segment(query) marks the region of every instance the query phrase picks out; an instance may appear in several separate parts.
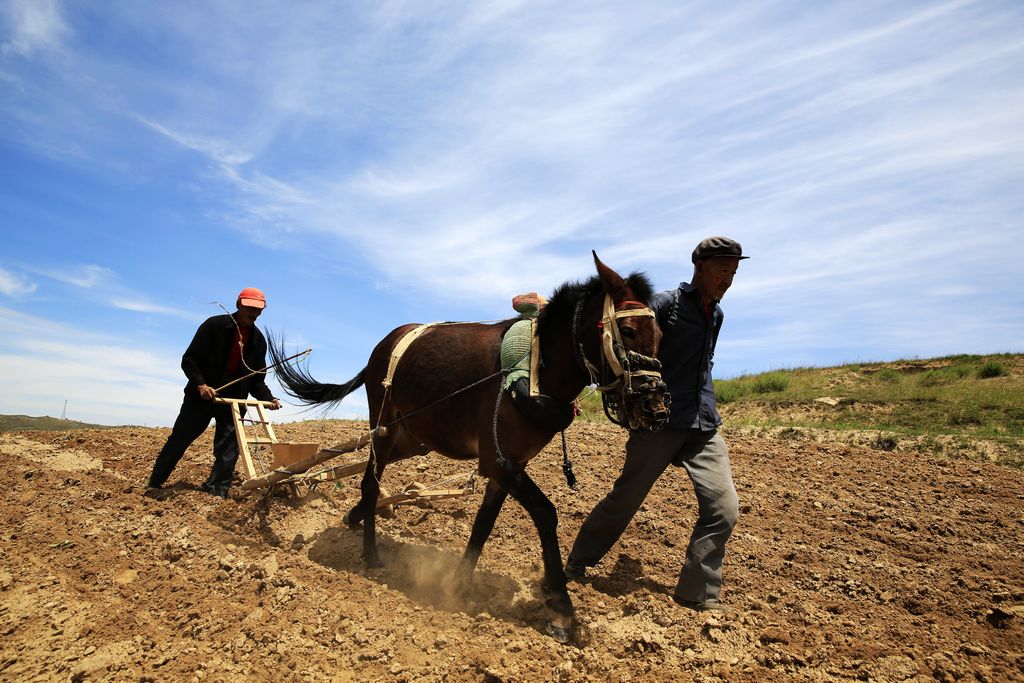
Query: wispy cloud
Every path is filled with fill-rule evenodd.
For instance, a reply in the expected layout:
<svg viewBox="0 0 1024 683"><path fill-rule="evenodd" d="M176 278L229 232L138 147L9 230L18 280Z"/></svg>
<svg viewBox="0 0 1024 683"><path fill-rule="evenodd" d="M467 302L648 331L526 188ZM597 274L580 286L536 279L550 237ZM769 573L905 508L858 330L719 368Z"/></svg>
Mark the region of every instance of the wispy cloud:
<svg viewBox="0 0 1024 683"><path fill-rule="evenodd" d="M113 298L110 303L113 307L124 310L137 312L178 316L183 318L192 320L196 318L196 315L183 310L157 304L148 301Z"/></svg>
<svg viewBox="0 0 1024 683"><path fill-rule="evenodd" d="M70 32L61 15L57 0L9 0L0 9L0 19L3 23L5 38L0 45L0 54L17 54L27 56L39 50L54 50L60 48L62 39Z"/></svg>
<svg viewBox="0 0 1024 683"><path fill-rule="evenodd" d="M32 293L37 290L37 285L26 277L22 275L12 272L4 268L0 267L0 293L12 298L18 298Z"/></svg>
<svg viewBox="0 0 1024 683"><path fill-rule="evenodd" d="M58 267L48 266L44 267L32 266L32 271L47 278L72 286L74 296L83 297L117 309L149 314L168 315L179 317L188 320L197 320L195 313L153 302L149 297L134 290L123 283L121 278L113 269L93 264L84 265Z"/></svg>
<svg viewBox="0 0 1024 683"><path fill-rule="evenodd" d="M111 286L117 281L116 273L112 270L102 266L91 264L72 266L59 268L49 267L37 267L33 270L41 275L79 288L88 289Z"/></svg>
<svg viewBox="0 0 1024 683"><path fill-rule="evenodd" d="M252 154L234 148L229 141L188 133L180 133L169 129L165 126L140 117L138 118L143 124L180 145L208 157L219 165L223 166L226 172L230 172L230 168L246 163L252 158Z"/></svg>
<svg viewBox="0 0 1024 683"><path fill-rule="evenodd" d="M1002 60L1018 58L1024 43L999 27L1009 13L954 1L870 21L850 33L842 33L843 10L796 25L810 39L798 46L782 26L761 25L765 13L702 14L693 8L624 16L599 9L585 21L543 23L544 10L529 4L454 10L418 37L421 45L444 45L437 56L408 69L398 101L391 82L372 93L395 140L365 164L324 162L297 175L274 176L261 157L280 133L296 130L304 112L285 112L273 101L259 134L218 141L205 151L239 190L249 220L285 221L290 230L335 235L356 246L382 272L440 290L500 294L552 270L579 271L561 245L575 241L584 258L590 245L623 257L625 266L684 261L692 242L724 219L707 214L727 206L735 216L731 230L759 229L763 223L790 224L778 246L799 245L804 229L798 213L813 214L844 190L863 194L859 208L872 205L871 194L906 181L940 194L948 172L986 161L1020 159L1024 137L1018 118L1024 99L977 75L999 70ZM350 52L306 49L271 77L302 81L329 70L345 83L356 64ZM376 27L362 47L369 59L383 59L377 47L427 16L427 8L388 5L378 13L360 19ZM339 109L342 94L328 86L309 102L316 113ZM809 33L823 23L836 25L836 34L823 38ZM674 32L668 27L697 21L707 30ZM970 88L972 98L948 97L950 85ZM893 49L909 46L913 60L893 61ZM842 230L871 230L874 226L847 219ZM664 246L652 252L630 246L646 239ZM843 236L818 223L821 239ZM871 251L844 251L846 257L868 258ZM485 67L474 69L465 59L471 54ZM346 135L345 126L326 124L337 135ZM520 30L542 24L539 34ZM919 39L926 30L934 43Z"/></svg>

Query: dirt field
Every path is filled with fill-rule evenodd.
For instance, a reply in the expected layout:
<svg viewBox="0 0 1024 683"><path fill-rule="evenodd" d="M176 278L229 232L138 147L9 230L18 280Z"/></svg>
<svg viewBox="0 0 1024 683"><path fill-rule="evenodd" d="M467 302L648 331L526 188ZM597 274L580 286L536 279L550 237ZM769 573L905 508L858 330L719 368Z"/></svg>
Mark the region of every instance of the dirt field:
<svg viewBox="0 0 1024 683"><path fill-rule="evenodd" d="M805 440L728 434L743 513L727 554L725 600L740 612L714 617L677 608L670 596L695 515L693 495L683 469L668 470L619 544L587 580L569 586L583 627L578 644L559 645L544 634L545 614L536 591L540 575L539 540L524 511L508 501L484 552L469 601L460 601L450 581L481 495L405 507L379 525L385 569L366 572L359 561L360 535L342 525L341 516L356 500L358 477L295 502L242 494L224 502L195 490L211 463L209 433L192 448L173 476L167 500L145 498L142 485L168 429L119 428L114 430L0 435L0 680L319 681L777 681L1024 681L1024 471L995 465L935 460L927 455ZM581 487L573 494L562 479L560 452L552 445L529 470L558 507L563 553L592 505L612 486L626 435L614 427L574 424L567 437ZM433 454L388 469L383 483L393 491L411 480L429 483L469 470ZM336 444L366 426L332 421L279 426L279 436Z"/></svg>

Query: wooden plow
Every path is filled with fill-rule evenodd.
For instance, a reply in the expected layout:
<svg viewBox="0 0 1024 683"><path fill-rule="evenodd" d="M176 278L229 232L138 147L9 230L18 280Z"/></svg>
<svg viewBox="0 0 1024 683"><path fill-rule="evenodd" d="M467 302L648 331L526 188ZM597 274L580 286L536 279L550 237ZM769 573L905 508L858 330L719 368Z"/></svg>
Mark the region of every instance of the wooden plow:
<svg viewBox="0 0 1024 683"><path fill-rule="evenodd" d="M217 398L213 401L230 406L239 452L239 458L246 477L241 489L249 491L266 489L268 495L280 486L298 498L313 491L323 482L333 481L365 472L369 459L347 464L331 464L330 461L342 455L354 452L368 445L373 433L385 433L386 427L378 427L340 444L322 448L316 443L279 441L266 413L271 403L252 399ZM377 504L378 510L388 510L394 505L419 502L427 499L456 497L475 493L475 475L460 475L467 481L461 486L451 486L451 478L438 485L428 486L418 482L409 483L398 494L388 495L382 488ZM240 405L255 413L255 417L243 417Z"/></svg>

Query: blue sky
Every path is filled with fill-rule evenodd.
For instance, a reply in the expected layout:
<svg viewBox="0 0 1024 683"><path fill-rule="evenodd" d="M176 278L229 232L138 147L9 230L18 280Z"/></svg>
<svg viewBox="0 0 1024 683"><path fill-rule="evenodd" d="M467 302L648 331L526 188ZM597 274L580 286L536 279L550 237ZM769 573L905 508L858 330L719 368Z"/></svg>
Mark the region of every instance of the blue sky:
<svg viewBox="0 0 1024 683"><path fill-rule="evenodd" d="M512 295L591 275L591 248L618 271L644 270L665 290L690 277L689 251L704 235L725 234L740 240L749 255L723 305L727 317L715 364L718 378L776 368L965 353L1024 351L1024 5L1019 2L451 2L214 2L133 3L0 0L0 373L4 378L0 414L59 415L104 424L170 425L176 414L184 381L178 362L197 325L247 286L263 287L270 303L260 325L287 334L289 348L314 347L309 370L324 381L345 381L361 368L377 340L402 322L508 318ZM366 415L363 392L348 398L336 416Z"/></svg>

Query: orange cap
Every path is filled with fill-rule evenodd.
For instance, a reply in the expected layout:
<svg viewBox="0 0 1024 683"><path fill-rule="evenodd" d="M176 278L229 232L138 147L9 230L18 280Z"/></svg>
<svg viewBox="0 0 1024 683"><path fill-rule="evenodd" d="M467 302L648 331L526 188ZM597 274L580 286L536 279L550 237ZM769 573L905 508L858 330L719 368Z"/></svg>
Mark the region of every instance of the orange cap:
<svg viewBox="0 0 1024 683"><path fill-rule="evenodd" d="M250 287L242 290L239 294L237 304L239 306L247 306L259 309L265 308L266 304L264 293L259 289Z"/></svg>

